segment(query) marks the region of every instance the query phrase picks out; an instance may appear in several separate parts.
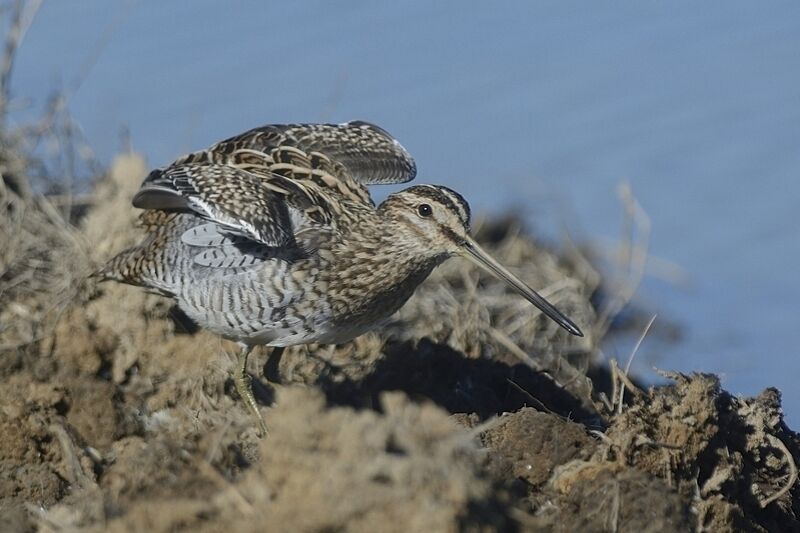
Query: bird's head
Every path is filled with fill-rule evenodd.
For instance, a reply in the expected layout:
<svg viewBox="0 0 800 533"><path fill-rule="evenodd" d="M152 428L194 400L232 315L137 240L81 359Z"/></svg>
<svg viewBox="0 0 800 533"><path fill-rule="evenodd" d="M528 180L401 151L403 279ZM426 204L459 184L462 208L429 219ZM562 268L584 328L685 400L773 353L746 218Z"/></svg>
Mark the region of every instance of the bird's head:
<svg viewBox="0 0 800 533"><path fill-rule="evenodd" d="M398 235L398 239L404 240L406 245L411 244L419 255L443 259L455 255L464 257L505 282L563 328L574 335L583 336L582 332L573 322L536 292L495 260L470 237L470 223L471 213L469 205L460 194L444 186L432 185L417 185L391 195L378 207L386 215L401 224L404 229L403 236Z"/></svg>

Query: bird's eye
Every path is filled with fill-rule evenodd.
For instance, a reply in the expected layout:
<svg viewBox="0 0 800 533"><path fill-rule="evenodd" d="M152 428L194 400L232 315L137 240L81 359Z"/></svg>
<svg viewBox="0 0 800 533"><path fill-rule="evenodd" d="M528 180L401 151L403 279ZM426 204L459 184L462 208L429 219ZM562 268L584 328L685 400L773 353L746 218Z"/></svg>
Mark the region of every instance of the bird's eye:
<svg viewBox="0 0 800 533"><path fill-rule="evenodd" d="M418 213L421 217L429 217L432 213L432 209L430 205L428 204L420 204L417 209Z"/></svg>

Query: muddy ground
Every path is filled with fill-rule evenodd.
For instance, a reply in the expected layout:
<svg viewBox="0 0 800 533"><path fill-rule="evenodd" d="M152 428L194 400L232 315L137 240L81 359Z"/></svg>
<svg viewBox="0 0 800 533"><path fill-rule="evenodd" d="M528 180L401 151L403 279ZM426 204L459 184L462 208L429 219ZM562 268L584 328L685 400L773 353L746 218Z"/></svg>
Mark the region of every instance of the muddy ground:
<svg viewBox="0 0 800 533"><path fill-rule="evenodd" d="M85 276L104 260L141 237L129 201L147 169L140 158L128 154L116 162L72 227L65 224L63 212L20 187L21 177L4 172L0 192L0 531L44 530L135 531L780 531L799 530L800 490L795 486L800 439L783 423L779 391L768 389L756 398L736 398L724 391L714 375L671 375L671 385L642 390L598 359L598 347L608 330L600 305L603 282L577 249L555 253L539 245L512 220L475 224L485 246L580 324L588 336L572 338L507 289L455 259L438 269L397 316L382 329L340 347L314 346L289 349L280 364L281 386L264 379L265 350L252 357L250 369L270 433L263 440L236 394L230 375L234 362L234 346L194 327L165 299L128 286L91 283Z"/></svg>

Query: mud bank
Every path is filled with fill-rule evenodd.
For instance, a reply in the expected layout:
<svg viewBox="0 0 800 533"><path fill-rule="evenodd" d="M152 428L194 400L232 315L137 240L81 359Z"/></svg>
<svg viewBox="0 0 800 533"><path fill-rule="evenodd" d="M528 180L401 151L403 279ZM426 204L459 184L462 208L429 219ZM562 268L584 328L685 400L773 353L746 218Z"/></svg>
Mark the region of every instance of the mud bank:
<svg viewBox="0 0 800 533"><path fill-rule="evenodd" d="M722 390L715 375L671 375L671 384L645 391L614 377L616 390L598 390L586 374L609 373L595 352L605 333L592 302L602 280L575 249L556 254L539 245L512 221L477 223L478 238L491 252L583 326L588 336L574 339L537 313L529 304L460 261L451 260L436 271L398 315L381 330L344 345L299 347L286 351L279 369L283 384L275 387L263 379L266 351L251 358L250 372L271 433L262 440L235 392L230 375L235 359L233 346L192 326L167 300L130 287L87 282L87 273L140 236L129 200L147 169L140 157L121 156L106 177L97 184L89 209L72 228L53 206L3 182L0 195L0 530L403 531L757 531L798 530L799 492L795 485L800 439L782 421L779 392L769 389L756 398L736 398Z"/></svg>

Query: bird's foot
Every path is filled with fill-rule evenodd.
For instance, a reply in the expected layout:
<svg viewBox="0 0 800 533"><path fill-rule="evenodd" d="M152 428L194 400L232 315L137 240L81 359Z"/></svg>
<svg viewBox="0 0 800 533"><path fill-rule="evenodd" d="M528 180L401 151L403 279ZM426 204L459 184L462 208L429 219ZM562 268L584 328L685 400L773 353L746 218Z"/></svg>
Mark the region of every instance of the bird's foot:
<svg viewBox="0 0 800 533"><path fill-rule="evenodd" d="M239 362L236 374L234 377L234 384L239 395L248 409L256 418L259 425L260 437L265 437L268 433L266 424L259 410L253 393L251 379L246 370L247 358L250 348L243 347L242 351L239 356Z"/></svg>
<svg viewBox="0 0 800 533"><path fill-rule="evenodd" d="M267 435L267 428L264 420L258 408L252 389L251 378L245 373L237 375L234 379L234 382L238 393L250 412L256 417L259 425L260 435L261 438Z"/></svg>

